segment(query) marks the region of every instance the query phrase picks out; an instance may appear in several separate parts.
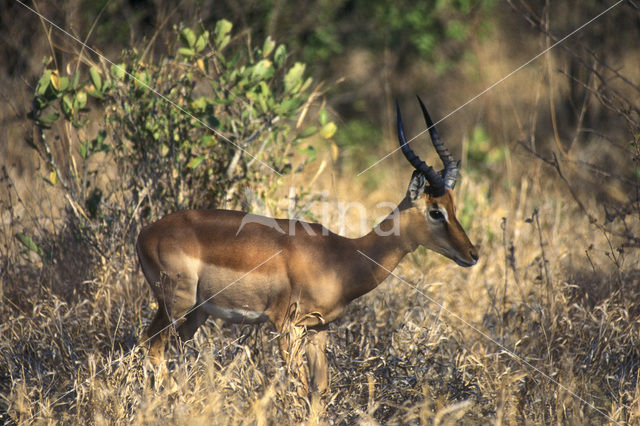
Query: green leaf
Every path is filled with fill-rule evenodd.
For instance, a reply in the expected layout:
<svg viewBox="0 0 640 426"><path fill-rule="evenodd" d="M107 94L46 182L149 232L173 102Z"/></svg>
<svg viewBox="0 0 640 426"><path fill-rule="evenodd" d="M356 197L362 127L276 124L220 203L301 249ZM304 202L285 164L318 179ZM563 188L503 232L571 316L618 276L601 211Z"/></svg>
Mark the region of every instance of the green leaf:
<svg viewBox="0 0 640 426"><path fill-rule="evenodd" d="M194 32L189 28L185 28L180 31L180 37L184 44L191 48L195 46L196 40L196 36Z"/></svg>
<svg viewBox="0 0 640 426"><path fill-rule="evenodd" d="M262 54L263 58L267 58L271 53L275 47L276 43L269 35L265 40L263 45Z"/></svg>
<svg viewBox="0 0 640 426"><path fill-rule="evenodd" d="M465 39L467 35L467 29L461 21L455 20L448 21L446 31L447 36L456 40L461 41Z"/></svg>
<svg viewBox="0 0 640 426"><path fill-rule="evenodd" d="M218 44L218 49L222 50L230 41L230 36L225 36Z"/></svg>
<svg viewBox="0 0 640 426"><path fill-rule="evenodd" d="M196 52L200 52L206 47L208 38L209 37L209 33L210 32L206 31L198 37L194 47L196 51Z"/></svg>
<svg viewBox="0 0 640 426"><path fill-rule="evenodd" d="M284 45L279 45L274 54L274 60L276 67L280 67L283 65L286 58L286 46Z"/></svg>
<svg viewBox="0 0 640 426"><path fill-rule="evenodd" d="M322 108L319 113L319 120L320 124L324 126L327 122L328 117L327 110L324 108Z"/></svg>
<svg viewBox="0 0 640 426"><path fill-rule="evenodd" d="M110 69L111 76L117 81L119 81L123 80L126 74L126 67L124 63L120 63L122 64L113 64Z"/></svg>
<svg viewBox="0 0 640 426"><path fill-rule="evenodd" d="M284 115L286 116L288 115L296 109L299 105L299 103L294 99L286 99L274 107L274 112L275 112L280 115Z"/></svg>
<svg viewBox="0 0 640 426"><path fill-rule="evenodd" d="M43 96L45 93L51 82L51 71L49 70L45 70L43 74L38 83L38 85L36 91L37 95Z"/></svg>
<svg viewBox="0 0 640 426"><path fill-rule="evenodd" d="M89 122L90 121L88 117L86 117L79 121L73 121L72 124L76 129L80 129L85 127Z"/></svg>
<svg viewBox="0 0 640 426"><path fill-rule="evenodd" d="M73 108L73 102L71 96L67 94L62 97L61 102L61 106L64 113L68 118L72 116L74 111Z"/></svg>
<svg viewBox="0 0 640 426"><path fill-rule="evenodd" d="M136 82L136 86L141 86L145 88L149 88L150 84L151 77L150 76L146 71L141 71L136 73L135 78Z"/></svg>
<svg viewBox="0 0 640 426"><path fill-rule="evenodd" d="M107 133L106 132L105 130L100 130L97 135L96 140L98 143L102 144L106 138Z"/></svg>
<svg viewBox="0 0 640 426"><path fill-rule="evenodd" d="M95 98L100 99L104 99L104 95L102 92L95 90L90 90L92 91L88 91L88 94Z"/></svg>
<svg viewBox="0 0 640 426"><path fill-rule="evenodd" d="M319 129L315 126L310 126L303 130L297 135L299 139L303 139L311 136L317 133Z"/></svg>
<svg viewBox="0 0 640 426"><path fill-rule="evenodd" d="M178 49L178 53L187 58L190 58L194 56L196 54L195 53L194 49L185 47L182 47Z"/></svg>
<svg viewBox="0 0 640 426"><path fill-rule="evenodd" d="M98 71L95 67L91 67L89 71L91 80L94 86L97 91L100 91L102 87L102 80L99 72Z"/></svg>
<svg viewBox="0 0 640 426"><path fill-rule="evenodd" d="M204 134L201 138L201 140L204 146L207 147L208 147L214 144L215 140L212 136L208 134Z"/></svg>
<svg viewBox="0 0 640 426"><path fill-rule="evenodd" d="M329 139L330 138L334 135L337 130L337 127L334 122L330 122L326 124L325 124L321 130L320 132L320 136L325 139Z"/></svg>
<svg viewBox="0 0 640 426"><path fill-rule="evenodd" d="M268 85L263 81L261 81L259 86L261 90L261 94L266 97L272 97L272 93Z"/></svg>
<svg viewBox="0 0 640 426"><path fill-rule="evenodd" d="M313 161L315 160L317 156L317 152L315 148L313 146L309 145L308 147L304 148L298 148L297 151L307 156L309 161Z"/></svg>
<svg viewBox="0 0 640 426"><path fill-rule="evenodd" d="M293 93L297 92L300 88L302 79L305 69L306 65L299 62L296 62L289 70L286 74L284 78L285 93Z"/></svg>
<svg viewBox="0 0 640 426"><path fill-rule="evenodd" d="M225 19L217 21L214 33L215 33L215 42L216 46L220 49L224 48L228 43L230 39L229 34L233 26L232 23Z"/></svg>
<svg viewBox="0 0 640 426"><path fill-rule="evenodd" d="M266 59L261 59L258 63L254 65L251 74L252 80L264 80L268 79L274 75L274 69L270 60Z"/></svg>
<svg viewBox="0 0 640 426"><path fill-rule="evenodd" d="M86 92L82 91L80 91L76 93L73 104L74 110L78 110L84 108L86 104L87 100L87 96Z"/></svg>
<svg viewBox="0 0 640 426"><path fill-rule="evenodd" d="M38 117L38 121L46 125L49 125L56 121L59 117L59 114L55 113L51 113L45 116Z"/></svg>
<svg viewBox="0 0 640 426"><path fill-rule="evenodd" d="M191 102L191 106L194 110L198 110L201 112L205 110L208 104L209 103L207 98L205 97L199 97Z"/></svg>
<svg viewBox="0 0 640 426"><path fill-rule="evenodd" d="M34 115L29 117L29 118L33 119L37 114L37 110L42 110L46 108L50 103L49 101L42 96L35 96L34 99L34 111L28 115Z"/></svg>
<svg viewBox="0 0 640 426"><path fill-rule="evenodd" d="M90 147L92 152L107 152L110 150L110 146L104 143L107 134L105 130L100 130L95 139L92 140Z"/></svg>
<svg viewBox="0 0 640 426"><path fill-rule="evenodd" d="M68 77L61 77L59 80L59 92L64 92L70 85L70 81Z"/></svg>
<svg viewBox="0 0 640 426"><path fill-rule="evenodd" d="M33 239L29 236L25 234L21 233L17 233L16 236L21 243L30 251L34 252L40 255L42 254L42 250Z"/></svg>
<svg viewBox="0 0 640 426"><path fill-rule="evenodd" d="M299 90L299 92L303 92L307 90L307 89L311 84L313 80L311 77L308 77L302 85Z"/></svg>
<svg viewBox="0 0 640 426"><path fill-rule="evenodd" d="M83 159L87 157L88 154L89 142L88 140L84 140L84 141L80 143L79 148L79 152L81 156Z"/></svg>
<svg viewBox="0 0 640 426"><path fill-rule="evenodd" d="M186 166L192 169L193 169L197 168L200 164L206 157L205 155L204 155L193 158Z"/></svg>
<svg viewBox="0 0 640 426"><path fill-rule="evenodd" d="M76 73L73 78L72 87L73 90L77 90L80 84L80 72L76 72Z"/></svg>

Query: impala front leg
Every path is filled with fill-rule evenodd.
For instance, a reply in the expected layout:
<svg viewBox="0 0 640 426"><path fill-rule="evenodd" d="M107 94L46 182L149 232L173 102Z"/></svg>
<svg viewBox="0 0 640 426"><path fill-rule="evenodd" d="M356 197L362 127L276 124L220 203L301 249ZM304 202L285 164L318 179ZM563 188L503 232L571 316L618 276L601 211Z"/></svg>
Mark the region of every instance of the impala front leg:
<svg viewBox="0 0 640 426"><path fill-rule="evenodd" d="M302 384L302 389L298 388L297 394L302 397L306 397L309 391L309 385L304 363L304 341L306 332L305 327L289 324L289 326L282 330L280 341L280 352L282 357L285 362L287 370L292 372L298 378Z"/></svg>
<svg viewBox="0 0 640 426"><path fill-rule="evenodd" d="M308 367L312 391L322 394L328 389L329 381L329 374L326 351L327 328L308 331L309 339L305 348L307 356Z"/></svg>

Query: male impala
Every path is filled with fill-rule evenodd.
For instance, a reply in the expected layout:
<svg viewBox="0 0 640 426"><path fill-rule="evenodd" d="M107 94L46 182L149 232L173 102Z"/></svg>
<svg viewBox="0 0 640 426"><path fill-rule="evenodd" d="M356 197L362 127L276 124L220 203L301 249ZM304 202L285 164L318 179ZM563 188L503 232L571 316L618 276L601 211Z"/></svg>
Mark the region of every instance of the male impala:
<svg viewBox="0 0 640 426"><path fill-rule="evenodd" d="M268 321L285 337L280 339L280 351L286 362L294 361L296 370L304 367L293 343L306 331L310 332L303 351L307 354L308 371L313 389L324 392L328 385L328 371L325 353L326 325L339 317L348 303L376 288L389 274L405 255L421 245L445 256L466 267L474 265L478 258L477 252L455 216L453 190L457 176L457 164L441 141L422 101L418 98L435 148L445 168L439 173L419 159L406 142L399 107L397 111L397 128L400 145L407 160L415 168L405 197L390 215L365 236L353 239L338 236L319 225L284 219L244 220L245 212L223 210L193 210L174 213L144 228L138 237L137 251L144 274L158 302L158 311L147 331L150 341L149 357L156 363L162 360L170 324L175 323L181 340L189 340L209 315L236 323L260 323ZM297 370L304 387L308 390L307 373ZM398 232L389 232L396 225Z"/></svg>

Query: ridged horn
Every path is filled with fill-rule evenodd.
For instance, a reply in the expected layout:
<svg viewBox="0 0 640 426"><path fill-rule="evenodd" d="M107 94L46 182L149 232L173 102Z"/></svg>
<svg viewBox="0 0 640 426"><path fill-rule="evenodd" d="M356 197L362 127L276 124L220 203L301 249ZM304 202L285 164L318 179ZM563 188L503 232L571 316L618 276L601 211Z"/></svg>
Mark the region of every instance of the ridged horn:
<svg viewBox="0 0 640 426"><path fill-rule="evenodd" d="M454 189L457 180L458 168L458 162L454 160L445 146L441 141L431 118L424 104L418 95L417 98L419 102L429 131L432 143L444 165L443 171L441 172L444 183L444 187L447 189Z"/></svg>
<svg viewBox="0 0 640 426"><path fill-rule="evenodd" d="M442 176L430 166L420 159L408 145L404 132L400 109L398 102L396 99L397 117L397 130L400 147L404 155L411 165L418 171L422 173L429 183L429 187L428 192L434 196L441 196L445 190L445 183Z"/></svg>

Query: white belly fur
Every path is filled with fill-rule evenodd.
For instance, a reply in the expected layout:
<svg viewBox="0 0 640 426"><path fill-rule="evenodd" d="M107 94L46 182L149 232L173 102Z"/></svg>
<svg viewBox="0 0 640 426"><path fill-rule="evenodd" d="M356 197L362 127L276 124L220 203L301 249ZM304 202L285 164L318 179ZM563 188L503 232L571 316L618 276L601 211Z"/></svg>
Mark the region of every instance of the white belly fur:
<svg viewBox="0 0 640 426"><path fill-rule="evenodd" d="M243 309L228 308L222 307L206 302L201 307L210 315L228 322L235 323L239 323L256 324L265 322L268 318L263 311L261 312Z"/></svg>

